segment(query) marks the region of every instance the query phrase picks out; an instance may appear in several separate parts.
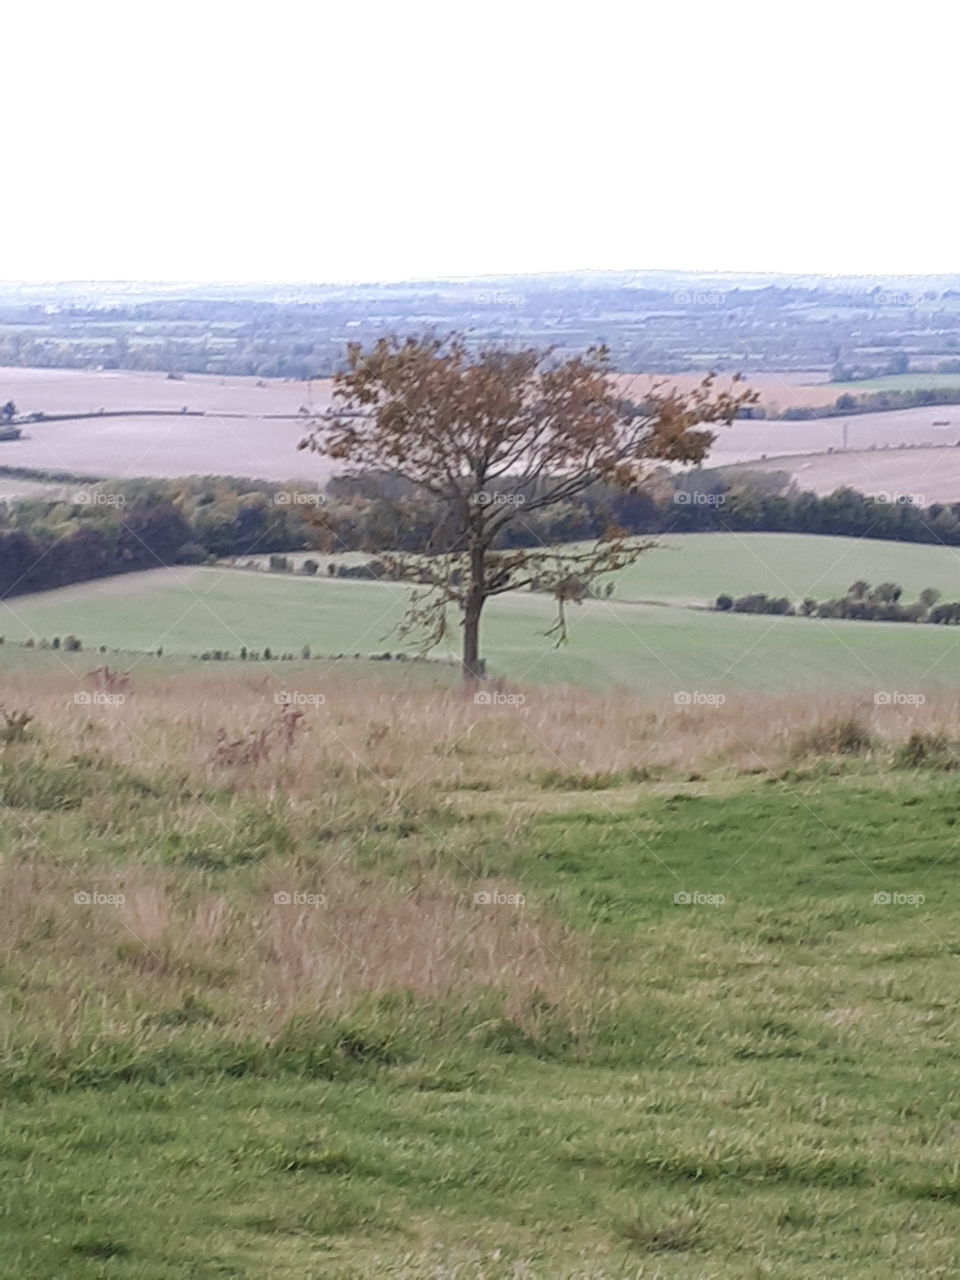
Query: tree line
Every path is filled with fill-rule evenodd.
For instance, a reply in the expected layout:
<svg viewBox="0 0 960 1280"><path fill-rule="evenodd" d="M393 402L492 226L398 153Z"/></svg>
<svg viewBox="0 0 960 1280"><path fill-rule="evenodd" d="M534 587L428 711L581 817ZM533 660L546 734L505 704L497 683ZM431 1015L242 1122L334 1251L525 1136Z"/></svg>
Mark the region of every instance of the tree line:
<svg viewBox="0 0 960 1280"><path fill-rule="evenodd" d="M862 579L851 584L844 596L820 601L808 596L796 604L787 597L772 597L762 593L752 593L736 598L724 593L717 597L714 608L718 611L847 620L926 623L941 625L955 625L960 622L960 602L939 603L941 592L929 586L920 592L916 601L907 604L901 603L903 591L899 584L887 582L872 586Z"/></svg>
<svg viewBox="0 0 960 1280"><path fill-rule="evenodd" d="M54 501L39 496L0 506L0 599L117 574L178 564L197 564L223 557L304 549L312 544L308 518L322 496L306 487L279 489L276 484L226 477L119 481L74 486L74 492Z"/></svg>
<svg viewBox="0 0 960 1280"><path fill-rule="evenodd" d="M219 559L309 550L381 552L444 553L454 538L446 508L414 485L371 471L357 478L331 480L323 494L307 485L279 488L275 483L231 477L117 481L89 485L60 500L36 497L0 505L0 598L120 573L175 564L196 564ZM786 474L697 469L679 477L664 468L654 471L639 489L628 493L598 482L567 499L538 507L503 478L486 491L493 511L514 501L517 514L495 537L496 550L509 551L601 538L613 526L631 535L721 531L806 533L960 546L960 503L918 506L906 501L883 501L846 488L822 497L790 488Z"/></svg>

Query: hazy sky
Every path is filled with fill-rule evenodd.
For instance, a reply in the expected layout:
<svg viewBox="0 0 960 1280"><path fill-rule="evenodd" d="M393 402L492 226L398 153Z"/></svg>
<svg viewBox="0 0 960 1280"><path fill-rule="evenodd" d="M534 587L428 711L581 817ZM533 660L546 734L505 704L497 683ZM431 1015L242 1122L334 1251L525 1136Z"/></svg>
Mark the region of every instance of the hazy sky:
<svg viewBox="0 0 960 1280"><path fill-rule="evenodd" d="M905 6L855 0L765 0L542 3L538 0L312 2L37 0L4 11L4 190L0 211L0 278L365 280L581 268L670 268L844 272L944 272L960 270L955 151L957 6L920 0Z"/></svg>

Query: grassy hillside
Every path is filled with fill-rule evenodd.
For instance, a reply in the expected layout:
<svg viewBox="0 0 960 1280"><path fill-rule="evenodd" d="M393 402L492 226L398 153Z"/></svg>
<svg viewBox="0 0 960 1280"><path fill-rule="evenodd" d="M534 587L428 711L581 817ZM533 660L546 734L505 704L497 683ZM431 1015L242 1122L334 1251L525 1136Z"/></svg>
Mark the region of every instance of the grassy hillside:
<svg viewBox="0 0 960 1280"><path fill-rule="evenodd" d="M525 703L486 707L451 692L403 687L409 670L361 684L341 671L321 684L325 699L286 733L264 673L195 666L177 679L144 667L124 704L75 703L76 679L49 654L30 654L0 679L0 703L33 710L29 739L5 746L0 787L4 1125L0 1153L4 1277L155 1280L197 1276L427 1279L442 1273L488 1280L711 1276L804 1279L956 1275L960 1197L953 1137L959 1117L953 1015L960 930L953 750L905 756L901 744L913 727L960 738L958 702L929 702L917 716L833 698L678 709L626 698L524 689Z"/></svg>
<svg viewBox="0 0 960 1280"><path fill-rule="evenodd" d="M913 600L925 586L934 586L947 598L960 598L960 559L951 547L842 537L780 533L695 533L661 535L659 547L645 554L635 565L614 576L617 601L650 601L711 606L720 592L737 595L758 591L800 599L807 595L820 599L842 595L853 581L860 579L873 583L892 580L904 587L904 600ZM290 554L289 559L298 566L307 558L319 559L323 573L328 562L354 564L371 558L361 552L328 556L306 552ZM269 557L252 557L266 567Z"/></svg>
<svg viewBox="0 0 960 1280"><path fill-rule="evenodd" d="M484 645L492 672L537 683L573 683L594 688L622 685L642 692L669 694L678 690L907 689L955 680L955 637L949 628L722 615L665 604L636 604L632 600L708 600L722 590L824 595L840 593L856 578L900 581L912 595L927 585L940 586L947 598L960 596L957 561L950 549L783 535L693 535L670 539L621 576L614 601L594 601L570 609L570 643L558 651L544 634L554 621L554 605L544 596L521 592L493 602L485 616ZM403 612L410 588L402 585L261 574L239 570L185 567L111 579L13 600L0 608L0 631L9 641L77 634L86 646L146 650L162 646L166 654L184 656L214 649L299 653L305 644L316 654L365 654L400 648L391 630Z"/></svg>
<svg viewBox="0 0 960 1280"><path fill-rule="evenodd" d="M675 601L681 603L711 604L721 592L737 595L760 591L797 600L807 596L821 599L843 595L850 584L860 578L871 583L894 581L903 586L905 599L914 599L925 586L937 587L947 599L960 598L960 559L951 547L840 537L774 533L664 534L661 547L644 555L636 564L618 576L616 595L619 600Z"/></svg>

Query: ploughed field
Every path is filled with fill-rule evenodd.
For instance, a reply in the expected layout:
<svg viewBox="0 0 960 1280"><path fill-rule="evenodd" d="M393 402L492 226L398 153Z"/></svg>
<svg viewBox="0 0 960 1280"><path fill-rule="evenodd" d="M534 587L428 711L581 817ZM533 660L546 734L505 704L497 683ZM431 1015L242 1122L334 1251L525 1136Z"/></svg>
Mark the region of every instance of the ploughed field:
<svg viewBox="0 0 960 1280"><path fill-rule="evenodd" d="M20 412L93 414L123 411L124 416L26 423L20 440L0 443L0 464L107 477L225 473L267 479L322 480L330 469L315 456L295 451L310 413L329 406L330 384L322 379L312 382L190 375L173 381L158 373L22 369L0 369L0 400L14 399ZM770 469L789 469L801 483L825 493L845 482L869 492L929 493L929 501L960 499L960 465L940 453L863 458L865 452L934 445L952 449L960 439L960 407L950 405L795 423L746 419L720 430L708 464L721 465L784 458ZM768 400L782 392L780 405L823 403L825 394L835 398L839 384L804 384L801 376L763 374L748 379ZM624 391L637 397L660 380L655 375L622 375ZM702 375L689 374L668 379L685 390L696 384ZM826 454L808 466L791 455ZM137 416L136 410L162 411L162 416ZM834 456L845 444L850 454Z"/></svg>

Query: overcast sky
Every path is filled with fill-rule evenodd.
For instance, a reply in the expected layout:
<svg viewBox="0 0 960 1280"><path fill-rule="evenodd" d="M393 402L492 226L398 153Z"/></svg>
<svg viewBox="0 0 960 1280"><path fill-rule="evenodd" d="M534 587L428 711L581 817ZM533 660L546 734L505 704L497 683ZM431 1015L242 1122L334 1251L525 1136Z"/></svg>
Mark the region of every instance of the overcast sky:
<svg viewBox="0 0 960 1280"><path fill-rule="evenodd" d="M919 0L906 7L848 0L695 2L488 0L481 4L426 0L269 2L37 0L4 11L4 190L0 208L0 279L372 280L585 268L678 268L846 273L959 271L960 253L956 199L956 6Z"/></svg>

